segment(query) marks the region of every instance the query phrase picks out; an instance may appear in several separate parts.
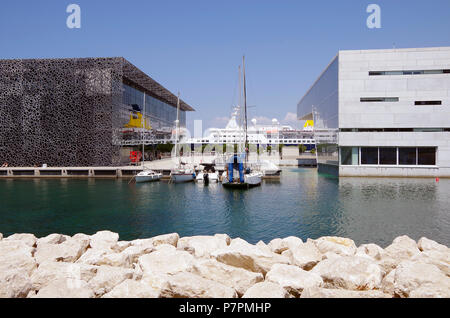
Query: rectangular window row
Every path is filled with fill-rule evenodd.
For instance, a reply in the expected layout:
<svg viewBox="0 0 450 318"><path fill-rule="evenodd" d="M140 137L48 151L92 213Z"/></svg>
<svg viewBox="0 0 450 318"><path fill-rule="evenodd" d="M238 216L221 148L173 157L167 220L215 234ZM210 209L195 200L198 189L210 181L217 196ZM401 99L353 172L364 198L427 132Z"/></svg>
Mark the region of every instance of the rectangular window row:
<svg viewBox="0 0 450 318"><path fill-rule="evenodd" d="M361 97L359 102L399 102L399 98L397 97ZM436 100L432 101L415 101L414 105L416 106L435 105L442 105L442 101L439 101Z"/></svg>
<svg viewBox="0 0 450 318"><path fill-rule="evenodd" d="M422 166L432 166L436 165L436 155L437 147L340 147L340 159L341 165L388 165L411 166L417 165Z"/></svg>
<svg viewBox="0 0 450 318"><path fill-rule="evenodd" d="M369 71L369 76L373 76L392 75L417 75L438 74L448 74L450 73L450 69L440 69L436 70L415 70L395 71Z"/></svg>
<svg viewBox="0 0 450 318"><path fill-rule="evenodd" d="M340 132L450 132L450 128L342 128L341 127Z"/></svg>

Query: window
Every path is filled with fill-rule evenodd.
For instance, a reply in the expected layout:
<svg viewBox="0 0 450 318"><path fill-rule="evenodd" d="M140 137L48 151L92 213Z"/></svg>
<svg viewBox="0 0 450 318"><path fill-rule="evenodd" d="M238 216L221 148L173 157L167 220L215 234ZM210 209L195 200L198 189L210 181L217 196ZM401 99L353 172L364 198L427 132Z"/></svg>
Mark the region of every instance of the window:
<svg viewBox="0 0 450 318"><path fill-rule="evenodd" d="M344 165L358 165L359 163L359 148L357 147L342 147L341 150L341 164Z"/></svg>
<svg viewBox="0 0 450 318"><path fill-rule="evenodd" d="M416 165L416 156L417 148L399 148L399 164L402 165Z"/></svg>
<svg viewBox="0 0 450 318"><path fill-rule="evenodd" d="M418 164L421 165L436 165L436 148L432 147L428 147L430 148L418 148Z"/></svg>
<svg viewBox="0 0 450 318"><path fill-rule="evenodd" d="M361 164L364 165L374 165L378 164L378 148L374 147L362 147L361 150Z"/></svg>
<svg viewBox="0 0 450 318"><path fill-rule="evenodd" d="M382 165L396 165L397 163L397 148L379 148L379 164Z"/></svg>
<svg viewBox="0 0 450 318"><path fill-rule="evenodd" d="M360 98L360 101L363 102L398 102L399 100L399 98L397 97L367 97L363 98Z"/></svg>
<svg viewBox="0 0 450 318"><path fill-rule="evenodd" d="M392 75L418 75L439 74L448 74L450 73L450 69L439 69L435 70L414 70L394 71L369 71L369 76L373 76Z"/></svg>
<svg viewBox="0 0 450 318"><path fill-rule="evenodd" d="M415 101L415 105L417 106L424 105L442 105L442 101Z"/></svg>

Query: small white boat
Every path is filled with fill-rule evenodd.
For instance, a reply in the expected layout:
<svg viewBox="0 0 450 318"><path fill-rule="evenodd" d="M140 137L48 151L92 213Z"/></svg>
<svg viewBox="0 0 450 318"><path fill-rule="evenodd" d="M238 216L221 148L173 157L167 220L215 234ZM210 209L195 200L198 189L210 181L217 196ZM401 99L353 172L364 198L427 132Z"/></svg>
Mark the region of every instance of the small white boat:
<svg viewBox="0 0 450 318"><path fill-rule="evenodd" d="M219 181L219 176L217 172L201 172L197 175L196 180L197 182L206 184L209 183L218 183Z"/></svg>
<svg viewBox="0 0 450 318"><path fill-rule="evenodd" d="M156 181L160 180L162 176L162 173L158 173L154 171L150 170L146 170L139 172L135 177L136 183L140 183Z"/></svg>
<svg viewBox="0 0 450 318"><path fill-rule="evenodd" d="M196 177L195 170L193 169L174 169L171 173L170 178L171 176L171 182L176 183L181 183L194 181L195 177Z"/></svg>

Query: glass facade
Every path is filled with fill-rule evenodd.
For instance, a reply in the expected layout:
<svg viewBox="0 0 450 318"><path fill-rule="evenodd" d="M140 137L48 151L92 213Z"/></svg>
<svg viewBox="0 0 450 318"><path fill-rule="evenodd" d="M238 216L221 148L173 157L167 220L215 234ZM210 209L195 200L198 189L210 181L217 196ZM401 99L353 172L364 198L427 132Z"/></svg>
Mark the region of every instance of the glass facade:
<svg viewBox="0 0 450 318"><path fill-rule="evenodd" d="M174 126L177 115L177 108L161 101L145 93L145 106L144 103L144 93L136 89L125 84L123 84L123 103L128 111L136 113L136 112L144 114L146 120L154 130L171 131ZM180 109L180 127L186 127L186 112Z"/></svg>

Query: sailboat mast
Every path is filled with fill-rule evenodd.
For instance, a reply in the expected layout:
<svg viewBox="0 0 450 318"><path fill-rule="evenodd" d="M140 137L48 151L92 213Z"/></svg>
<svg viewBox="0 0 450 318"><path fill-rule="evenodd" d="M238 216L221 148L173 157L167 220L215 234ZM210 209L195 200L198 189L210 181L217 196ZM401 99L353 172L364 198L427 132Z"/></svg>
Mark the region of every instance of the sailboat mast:
<svg viewBox="0 0 450 318"><path fill-rule="evenodd" d="M241 134L241 127L243 126L242 113L241 109L242 105L242 75L241 68L240 64L238 68L239 72L239 89L238 108L239 112L238 113L238 119L239 139L239 153L241 153L243 149L242 150L243 137Z"/></svg>
<svg viewBox="0 0 450 318"><path fill-rule="evenodd" d="M145 115L146 99L146 95L144 91L143 102L143 108L142 123L143 127L142 132L142 162L143 170L145 167Z"/></svg>
<svg viewBox="0 0 450 318"><path fill-rule="evenodd" d="M245 56L243 56L243 90L245 117L244 116L245 126L245 142L244 146L245 152L245 164L247 167L248 156L247 145L248 141L247 122L247 110L246 91L246 86L245 67Z"/></svg>
<svg viewBox="0 0 450 318"><path fill-rule="evenodd" d="M178 158L179 157L179 162L181 162L181 159L178 155L178 145L179 127L179 118L180 100L180 94L178 91L177 104L177 113L176 126L176 130L175 147L175 154Z"/></svg>

